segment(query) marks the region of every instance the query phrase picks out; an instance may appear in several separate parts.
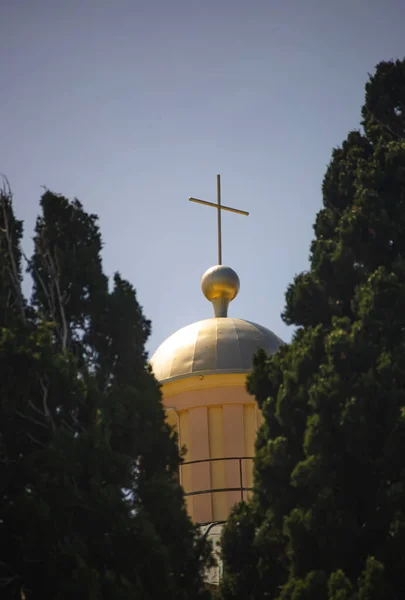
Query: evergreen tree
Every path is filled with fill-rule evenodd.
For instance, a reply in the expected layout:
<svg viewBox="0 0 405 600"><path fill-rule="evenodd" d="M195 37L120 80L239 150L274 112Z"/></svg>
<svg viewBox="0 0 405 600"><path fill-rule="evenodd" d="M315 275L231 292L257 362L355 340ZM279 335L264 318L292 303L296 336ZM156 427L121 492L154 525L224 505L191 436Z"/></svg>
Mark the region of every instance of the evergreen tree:
<svg viewBox="0 0 405 600"><path fill-rule="evenodd" d="M393 600L405 597L405 61L381 62L367 84L361 132L352 131L339 149L335 149L323 183L323 208L316 216L309 271L298 275L286 293L285 322L297 327L293 340L270 359L262 352L257 355L247 385L262 410L265 421L257 437L255 468L255 491L251 504L237 506L229 520L222 541L225 574L221 592L223 599L334 600Z"/></svg>
<svg viewBox="0 0 405 600"><path fill-rule="evenodd" d="M21 248L22 224L15 219L9 190L5 188L0 200L0 295L2 300L0 356L0 597L32 600L111 599L189 599L205 597L202 575L209 554L187 515L177 473L180 460L175 439L166 424L159 388L148 366L145 348L151 325L144 317L133 287L116 273L111 291L102 269L101 252L102 244L96 216L87 214L81 204L46 191L43 195L34 238L34 252L28 267L33 279L32 302L25 301L21 292Z"/></svg>

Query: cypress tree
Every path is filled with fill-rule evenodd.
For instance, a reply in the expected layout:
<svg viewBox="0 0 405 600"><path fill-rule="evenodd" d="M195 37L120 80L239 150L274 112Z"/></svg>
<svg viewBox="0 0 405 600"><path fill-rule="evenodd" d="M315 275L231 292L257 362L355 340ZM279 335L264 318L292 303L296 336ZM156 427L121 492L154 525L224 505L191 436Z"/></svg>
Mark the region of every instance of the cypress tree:
<svg viewBox="0 0 405 600"><path fill-rule="evenodd" d="M265 422L258 435L255 464L255 492L251 504L238 506L230 517L222 541L225 574L221 591L222 599L335 600L395 600L405 595L405 150L405 61L381 62L366 85L361 131L351 131L342 145L334 150L322 185L323 206L316 218L308 272L297 275L287 291L283 320L297 328L292 342L270 358L262 352L255 357L254 367L247 384L263 412Z"/></svg>

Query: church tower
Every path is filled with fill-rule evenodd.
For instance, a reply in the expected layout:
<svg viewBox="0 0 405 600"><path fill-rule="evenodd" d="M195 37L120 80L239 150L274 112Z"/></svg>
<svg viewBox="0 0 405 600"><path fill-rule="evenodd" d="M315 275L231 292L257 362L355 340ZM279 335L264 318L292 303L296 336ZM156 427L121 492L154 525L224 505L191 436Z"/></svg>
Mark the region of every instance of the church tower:
<svg viewBox="0 0 405 600"><path fill-rule="evenodd" d="M180 446L186 446L186 455L180 469L180 480L185 492L189 513L195 523L205 525L224 522L234 504L248 497L253 484L253 460L256 432L261 421L261 416L254 399L245 390L246 377L252 367L252 359L257 350L261 348L271 354L275 353L282 342L274 333L262 326L252 322L228 316L228 306L238 293L240 285L239 278L234 270L222 264L221 233L221 211L226 210L243 214L249 213L221 206L219 175L217 179L218 204L189 199L218 209L218 264L207 270L201 281L202 292L213 305L215 316L191 324L177 331L162 343L150 360L154 375L162 385L162 393L168 421L177 432Z"/></svg>

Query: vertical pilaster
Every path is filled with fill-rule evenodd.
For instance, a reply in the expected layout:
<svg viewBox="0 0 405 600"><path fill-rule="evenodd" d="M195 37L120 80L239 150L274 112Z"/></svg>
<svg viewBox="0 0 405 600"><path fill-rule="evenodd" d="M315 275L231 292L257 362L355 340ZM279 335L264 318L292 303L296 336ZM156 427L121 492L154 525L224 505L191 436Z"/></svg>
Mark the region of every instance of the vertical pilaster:
<svg viewBox="0 0 405 600"><path fill-rule="evenodd" d="M243 405L226 405L223 407L224 413L224 445L225 457L237 457L245 455L244 440L245 437L244 432ZM225 461L226 477L226 487L231 488L240 488L240 468L239 461L235 460ZM241 501L241 493L237 491L227 493L227 507L229 512L234 504ZM242 476L243 482L246 482L246 469L243 460L242 465Z"/></svg>
<svg viewBox="0 0 405 600"><path fill-rule="evenodd" d="M190 460L201 460L209 458L209 438L208 415L207 407L191 408L189 412ZM194 492L202 490L211 490L210 462L191 464L192 487ZM202 494L193 496L193 520L197 522L212 522L212 507L211 494Z"/></svg>

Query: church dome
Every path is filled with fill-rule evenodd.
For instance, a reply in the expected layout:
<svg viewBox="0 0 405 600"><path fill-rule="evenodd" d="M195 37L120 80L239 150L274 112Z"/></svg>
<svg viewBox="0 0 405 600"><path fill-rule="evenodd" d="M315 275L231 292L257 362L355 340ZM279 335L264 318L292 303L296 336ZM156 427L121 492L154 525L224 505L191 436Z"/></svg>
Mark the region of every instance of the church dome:
<svg viewBox="0 0 405 600"><path fill-rule="evenodd" d="M199 321L180 329L164 341L156 351L150 361L155 377L162 383L181 378L213 374L236 373L247 373L251 370L253 357L257 350L261 348L271 354L275 353L279 346L284 342L268 329L252 322L236 318L222 317L216 317Z"/></svg>

